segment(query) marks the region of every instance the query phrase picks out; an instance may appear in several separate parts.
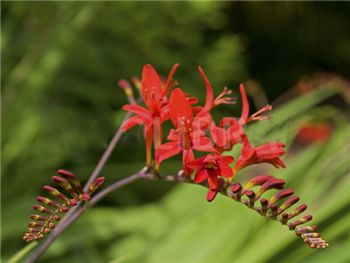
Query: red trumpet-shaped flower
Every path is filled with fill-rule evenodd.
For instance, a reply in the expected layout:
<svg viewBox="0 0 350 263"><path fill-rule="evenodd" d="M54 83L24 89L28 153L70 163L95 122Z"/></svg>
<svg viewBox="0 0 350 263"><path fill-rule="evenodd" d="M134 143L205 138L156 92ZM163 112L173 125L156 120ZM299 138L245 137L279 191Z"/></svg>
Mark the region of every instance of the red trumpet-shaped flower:
<svg viewBox="0 0 350 263"><path fill-rule="evenodd" d="M253 164L262 163L269 163L277 168L282 167L284 168L285 166L284 162L280 158L285 152L283 148L285 144L277 142L272 142L268 143L255 147L249 143L247 136L243 134L242 139L243 143L241 152L241 156L240 156L235 164L234 169L234 173L245 167Z"/></svg>
<svg viewBox="0 0 350 263"><path fill-rule="evenodd" d="M211 201L215 198L216 194L223 183L224 182L221 177L230 178L233 176L233 172L229 164L233 162L233 156L223 156L216 154L212 155L211 153L207 155L199 158L193 161L188 166L193 169L198 169L193 180L197 183L201 183L206 180L208 181L209 189L207 196L207 200Z"/></svg>
<svg viewBox="0 0 350 263"><path fill-rule="evenodd" d="M156 160L159 164L164 160L183 152L183 166L188 176L191 172L187 165L190 162L194 159L193 150L208 152L212 152L215 151L209 138L207 137L202 129L204 122L204 126L208 126L207 124L211 122L211 117L207 114L203 114L203 112L198 113L194 118L193 113L190 103L185 94L180 88L176 88L171 94L169 102L170 118L175 128L171 130L167 138L170 142L162 144L156 151Z"/></svg>
<svg viewBox="0 0 350 263"><path fill-rule="evenodd" d="M146 144L146 151L147 159L146 164L149 168L151 165L152 144L154 139L155 150L161 143L161 138L162 130L161 123L169 118L169 112L167 104L167 96L172 78L179 64L175 64L169 74L164 84L164 86L158 74L150 64L148 64L143 67L141 89L142 97L146 107L144 107L134 104L128 104L122 108L137 115L127 120L123 125L122 129L125 131L138 124L143 124L145 127L144 131Z"/></svg>

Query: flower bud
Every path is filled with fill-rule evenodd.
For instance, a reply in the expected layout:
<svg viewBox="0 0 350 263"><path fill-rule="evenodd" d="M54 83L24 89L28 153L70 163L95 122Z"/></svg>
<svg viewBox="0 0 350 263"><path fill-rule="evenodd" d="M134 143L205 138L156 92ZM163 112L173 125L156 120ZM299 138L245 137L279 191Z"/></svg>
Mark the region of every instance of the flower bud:
<svg viewBox="0 0 350 263"><path fill-rule="evenodd" d="M39 196L36 198L38 202L42 203L48 206L54 207L58 207L61 205L57 202L53 201L48 198L41 196Z"/></svg>
<svg viewBox="0 0 350 263"><path fill-rule="evenodd" d="M289 218L289 217L288 213L284 213L284 215L283 213L280 219L280 222L285 225L287 222Z"/></svg>
<svg viewBox="0 0 350 263"><path fill-rule="evenodd" d="M289 219L290 219L300 214L306 210L307 209L307 205L305 204L298 206L294 211L289 214Z"/></svg>
<svg viewBox="0 0 350 263"><path fill-rule="evenodd" d="M61 169L57 171L57 173L65 178L71 182L74 186L78 192L78 193L82 193L82 188L80 182L80 181L77 176L73 173L66 170Z"/></svg>
<svg viewBox="0 0 350 263"><path fill-rule="evenodd" d="M67 201L68 201L68 198L63 194L55 188L54 188L50 186L45 185L43 188L44 190L53 196L54 196L62 200Z"/></svg>
<svg viewBox="0 0 350 263"><path fill-rule="evenodd" d="M37 227L41 227L45 224L41 222L29 222L28 225L28 227L32 228Z"/></svg>
<svg viewBox="0 0 350 263"><path fill-rule="evenodd" d="M286 200L284 202L280 207L278 214L280 214L293 205L299 201L301 199L297 196L292 196L290 197Z"/></svg>
<svg viewBox="0 0 350 263"><path fill-rule="evenodd" d="M43 221L47 221L48 219L48 217L47 216L43 216L36 214L32 214L31 216L30 214L30 218L34 220Z"/></svg>
<svg viewBox="0 0 350 263"><path fill-rule="evenodd" d="M90 195L86 193L82 193L84 194L79 195L79 200L84 201L89 201L90 199Z"/></svg>
<svg viewBox="0 0 350 263"><path fill-rule="evenodd" d="M51 214L53 214L53 211L43 206L39 205L35 205L34 204L33 209L42 213Z"/></svg>
<svg viewBox="0 0 350 263"><path fill-rule="evenodd" d="M257 194L257 196L260 196L265 192L270 189L282 189L284 187L285 181L281 179L272 178L272 179L267 181L262 185Z"/></svg>
<svg viewBox="0 0 350 263"><path fill-rule="evenodd" d="M303 226L301 227L297 227L295 230L296 234L299 236L300 236L305 233L316 231L317 227L318 226Z"/></svg>
<svg viewBox="0 0 350 263"><path fill-rule="evenodd" d="M268 204L269 204L267 199L263 198L261 200L260 198L261 208L261 212L264 216L266 213L268 208Z"/></svg>
<svg viewBox="0 0 350 263"><path fill-rule="evenodd" d="M99 177L98 179L97 177L89 187L88 193L90 196L95 192L97 188L101 186L105 180L105 178L103 177Z"/></svg>
<svg viewBox="0 0 350 263"><path fill-rule="evenodd" d="M272 204L273 204L280 200L293 194L295 192L291 189L287 189L283 190L277 193L272 197L270 198L269 203Z"/></svg>
<svg viewBox="0 0 350 263"><path fill-rule="evenodd" d="M303 224L312 220L313 216L312 218L312 215L306 215L301 218L300 219L288 224L290 230L291 229L295 229L296 226Z"/></svg>
<svg viewBox="0 0 350 263"><path fill-rule="evenodd" d="M255 200L255 192L251 190L247 190L245 193L245 194L249 199L248 204L247 202L248 207L252 208L254 206Z"/></svg>
<svg viewBox="0 0 350 263"><path fill-rule="evenodd" d="M257 185L261 185L270 180L274 179L274 177L270 175L260 175L255 177L248 182L244 188L243 192L244 192L252 187Z"/></svg>
<svg viewBox="0 0 350 263"><path fill-rule="evenodd" d="M77 197L77 194L69 182L65 179L58 176L52 176L52 178L51 179L56 183L67 191L73 198Z"/></svg>

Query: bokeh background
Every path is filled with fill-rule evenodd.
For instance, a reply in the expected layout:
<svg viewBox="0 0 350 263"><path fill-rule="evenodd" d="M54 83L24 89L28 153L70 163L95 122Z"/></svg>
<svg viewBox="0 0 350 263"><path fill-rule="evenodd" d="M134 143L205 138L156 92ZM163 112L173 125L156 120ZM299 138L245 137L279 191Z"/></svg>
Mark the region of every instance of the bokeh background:
<svg viewBox="0 0 350 263"><path fill-rule="evenodd" d="M162 75L166 75L173 64L179 62L181 66L176 76L184 90L204 99L204 87L197 70L198 65L202 64L217 93L227 85L239 99L237 88L240 82L245 82L252 103L256 109L269 102L274 106L273 120L252 125L248 130L256 144L272 140L281 140L288 144L288 153L285 158L288 168L271 173L287 181L309 206L321 233L331 244L329 249L321 251L311 250L285 228L258 215L237 203L220 196L212 203L205 202L205 189L191 185L176 185L164 182L138 182L111 194L97 206L87 213L51 246L40 262L292 262L350 262L350 129L349 124L350 32L350 4L346 2L329 3L297 2L28 2L1 3L2 163L2 232L2 260L6 260L26 245L22 240L34 200L56 169L63 168L76 172L83 181L87 179L124 115L121 107L127 100L117 85L119 79L140 76L143 63L152 63ZM141 129L136 128L123 137L102 173L107 179L106 185L139 170L144 164L144 148ZM236 104L215 110L215 116L240 115L240 100ZM175 172L180 164L175 157L163 165L163 172ZM244 182L245 174L262 172L256 168L248 169L236 179ZM270 167L259 166L265 173Z"/></svg>

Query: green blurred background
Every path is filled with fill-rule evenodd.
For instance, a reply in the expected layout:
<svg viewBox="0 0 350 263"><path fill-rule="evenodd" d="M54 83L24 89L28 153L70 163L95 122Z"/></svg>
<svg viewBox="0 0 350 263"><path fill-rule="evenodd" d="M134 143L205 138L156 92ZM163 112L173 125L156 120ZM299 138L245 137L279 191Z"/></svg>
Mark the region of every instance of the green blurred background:
<svg viewBox="0 0 350 263"><path fill-rule="evenodd" d="M331 244L329 249L321 251L311 250L285 228L258 215L238 204L221 196L210 204L205 201L205 190L197 186L157 182L138 182L113 193L86 214L52 245L40 262L286 262L350 262L350 170L349 85L346 79L350 79L350 3L238 2L2 2L1 7L2 169L2 260L6 260L26 244L22 240L34 200L56 169L63 168L75 171L84 182L93 169L124 115L121 106L126 103L125 95L117 86L118 79L139 76L144 63L152 63L162 75L166 75L173 64L179 62L181 66L176 76L184 90L204 99L204 87L196 67L202 64L217 93L225 86L230 87L238 98L237 87L242 80L246 83L251 102L257 108L270 101L275 107L272 121L260 123L249 128L248 132L257 144L272 140L281 140L287 143L289 152L285 158L288 168L274 173L287 181L310 207L321 232ZM102 173L107 179L107 184L139 170L144 163L144 148L141 129L136 128L124 136ZM309 123L329 127L330 135L325 139L317 142L301 140L297 134L302 127ZM214 112L216 117L240 114L240 102L233 106L224 106ZM170 160L163 167L163 172L174 172L180 165L176 158ZM246 174L262 172L256 168L246 170ZM270 167L259 166L265 173ZM246 180L243 173L238 180Z"/></svg>

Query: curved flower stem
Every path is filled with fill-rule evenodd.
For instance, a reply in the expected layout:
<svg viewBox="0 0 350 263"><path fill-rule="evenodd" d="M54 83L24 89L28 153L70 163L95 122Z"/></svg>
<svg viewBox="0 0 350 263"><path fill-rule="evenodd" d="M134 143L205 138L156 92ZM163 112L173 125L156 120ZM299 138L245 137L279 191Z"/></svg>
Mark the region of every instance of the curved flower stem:
<svg viewBox="0 0 350 263"><path fill-rule="evenodd" d="M140 179L149 180L160 180L177 182L194 183L191 179L182 172L175 175L170 175L155 177L153 175L148 169L144 169L139 172L124 178L112 184L94 196L93 196L88 205L79 205L73 214L64 221L60 226L55 228L46 240L45 239L24 263L33 263L44 253L54 240L61 234L85 212L89 207L94 205L99 201L110 193L122 187ZM265 207L271 210L267 213L263 210L264 206L258 207L254 205L256 195L252 191L248 194L249 190L241 194L241 186L236 190L229 190L225 186L220 192L220 193L243 204L259 213L261 215L271 219L280 221L281 224L289 226L290 231L291 230L295 229L290 227L292 225L287 225L282 219L278 219L276 215L271 214L272 208ZM301 232L307 229L307 232L314 231L314 227L308 226L300 229ZM312 232L308 235L317 235L316 240L319 236L319 233ZM199 185L209 188L206 182ZM319 243L325 240L319 239ZM300 221L297 225L305 222ZM246 198L241 198L245 194Z"/></svg>

